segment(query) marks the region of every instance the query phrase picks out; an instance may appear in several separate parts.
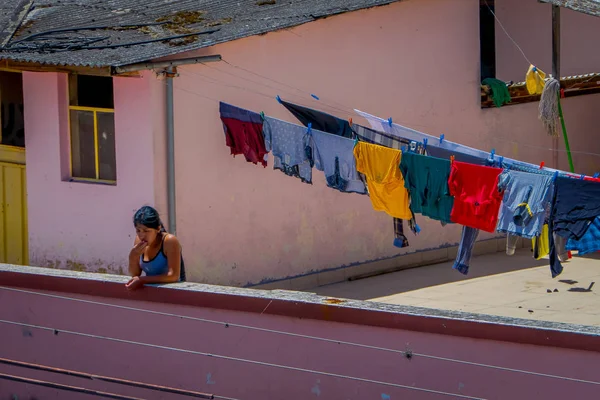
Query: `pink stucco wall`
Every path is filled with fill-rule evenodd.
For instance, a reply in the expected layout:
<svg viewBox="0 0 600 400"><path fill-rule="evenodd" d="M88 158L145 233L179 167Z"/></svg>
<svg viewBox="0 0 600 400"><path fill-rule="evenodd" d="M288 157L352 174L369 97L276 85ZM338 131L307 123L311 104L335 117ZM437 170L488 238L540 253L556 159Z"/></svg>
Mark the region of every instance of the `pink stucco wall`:
<svg viewBox="0 0 600 400"><path fill-rule="evenodd" d="M297 318L292 315L282 316L91 296L55 293L87 300L220 321L224 324L214 324L66 300L0 290L0 319L53 328L49 331L28 327L0 324L0 357L117 378L204 392L235 399L340 400L377 400L458 398L391 386L243 362L73 335L64 331L69 331L293 367L489 400L512 399L591 399L599 397L597 385L428 358L420 354L597 382L600 359L598 352L479 339L362 325ZM176 398L129 387L0 365L0 373L9 374L149 399ZM85 395L0 380L0 398L39 399L85 399ZM238 324L416 353L410 361L397 353L241 328L233 325Z"/></svg>
<svg viewBox="0 0 600 400"><path fill-rule="evenodd" d="M548 74L552 74L552 8L550 4L541 3L536 0L495 0L496 14L507 31L522 49L529 61ZM591 38L597 38L600 34L600 20L596 17L573 11L565 8L561 8L561 76L565 76L600 72L600 55L596 52L590 52L587 44ZM503 80L524 81L529 64L515 45L496 22L496 52L497 78Z"/></svg>
<svg viewBox="0 0 600 400"><path fill-rule="evenodd" d="M25 72L23 76L25 119L30 262L34 265L83 270L122 272L126 269L127 256L133 242L134 232L131 220L134 211L142 205L155 203L155 158L155 147L151 136L160 129L153 124L154 119L160 119L159 114L152 115L150 111L157 108L152 102L157 96L153 75L149 73L142 78L114 78L116 152L118 181L116 186L112 186L62 181L62 175L68 162L67 79L65 74Z"/></svg>
<svg viewBox="0 0 600 400"><path fill-rule="evenodd" d="M475 0L421 0L400 2L387 6L340 15L290 29L219 45L194 54L221 54L227 62L258 74L254 74L224 63L180 67L175 83L178 234L183 244L188 274L192 280L231 285L242 285L302 274L457 243L460 237L460 227L440 227L438 223L419 218L422 232L418 238L409 233L411 248L400 250L394 247L391 217L373 211L368 198L327 189L322 174L314 170L314 183L311 187L279 172L246 163L242 157L231 158L226 147L219 117L217 99L290 121L297 122L274 98L278 93L283 98L361 122L351 109L357 108L434 135L444 134L447 139L535 163L552 163L552 142L543 131L537 116L537 103L485 110L480 109L479 64L479 2ZM600 100L598 95L566 99L564 105L577 170L588 174L600 169L597 157L577 152L600 153L600 144L589 136ZM559 166L566 168L566 156L562 152ZM308 93L317 94L321 100L313 100Z"/></svg>

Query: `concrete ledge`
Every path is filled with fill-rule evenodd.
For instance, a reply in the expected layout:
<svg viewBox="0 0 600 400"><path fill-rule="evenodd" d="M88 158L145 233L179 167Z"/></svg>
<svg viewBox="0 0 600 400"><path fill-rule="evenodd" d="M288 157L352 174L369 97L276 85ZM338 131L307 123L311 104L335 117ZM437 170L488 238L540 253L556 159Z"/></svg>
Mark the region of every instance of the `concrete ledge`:
<svg viewBox="0 0 600 400"><path fill-rule="evenodd" d="M476 314L353 300L335 300L309 293L280 290L264 290L237 288L193 283L181 283L158 286L149 286L139 291L129 293L123 286L128 277L0 264L0 286L59 292L65 295L75 294L176 304L198 307L232 310L251 313L266 314L388 328L536 345L560 347L600 352L600 327L585 326Z"/></svg>
<svg viewBox="0 0 600 400"><path fill-rule="evenodd" d="M305 290L349 280L354 280L380 274L395 272L408 269L451 261L455 260L458 252L458 246L450 246L431 250L415 252L366 263L303 275L250 286L256 289L272 290L276 289L289 290ZM499 252L504 252L506 248L506 238L494 238L477 242L472 253L477 256ZM518 246L531 247L530 240L520 240Z"/></svg>

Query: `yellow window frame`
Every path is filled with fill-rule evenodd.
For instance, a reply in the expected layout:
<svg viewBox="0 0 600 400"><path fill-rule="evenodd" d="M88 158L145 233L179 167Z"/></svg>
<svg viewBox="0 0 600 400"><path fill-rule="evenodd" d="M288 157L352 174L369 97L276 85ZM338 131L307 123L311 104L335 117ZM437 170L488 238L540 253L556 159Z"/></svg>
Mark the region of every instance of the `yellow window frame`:
<svg viewBox="0 0 600 400"><path fill-rule="evenodd" d="M72 147L70 151L69 163L71 179L74 181L89 182L111 184L116 184L116 180L112 180L100 179L99 162L98 126L97 113L109 113L114 114L114 109L93 107L77 106L69 105L69 136L72 141L71 133L72 135L71 126L71 118L70 111L84 111L93 113L94 129L94 143L95 165L95 172L96 178L73 177L73 160Z"/></svg>

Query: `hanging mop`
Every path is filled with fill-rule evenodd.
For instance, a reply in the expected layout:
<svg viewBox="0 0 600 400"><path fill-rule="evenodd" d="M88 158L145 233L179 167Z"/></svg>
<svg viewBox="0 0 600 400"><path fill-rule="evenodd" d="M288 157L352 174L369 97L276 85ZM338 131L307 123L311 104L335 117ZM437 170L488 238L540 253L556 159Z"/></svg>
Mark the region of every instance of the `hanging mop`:
<svg viewBox="0 0 600 400"><path fill-rule="evenodd" d="M563 114L560 99L560 82L552 76L551 78L546 81L543 89L539 106L539 118L542 122L548 134L555 137L558 136L558 124L560 119L561 125L566 149L570 168L570 172L574 173L574 168Z"/></svg>

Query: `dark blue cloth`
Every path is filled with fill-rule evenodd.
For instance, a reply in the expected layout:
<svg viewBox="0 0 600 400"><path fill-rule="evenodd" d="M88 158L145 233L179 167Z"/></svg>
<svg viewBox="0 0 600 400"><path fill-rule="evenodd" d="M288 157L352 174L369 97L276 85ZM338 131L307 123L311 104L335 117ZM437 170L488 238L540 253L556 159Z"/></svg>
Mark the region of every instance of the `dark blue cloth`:
<svg viewBox="0 0 600 400"><path fill-rule="evenodd" d="M441 147L430 146L426 148L427 155L447 160L450 160L451 156L454 156L455 161L463 162L478 165L486 165L486 159L477 157L472 155L462 153L446 149Z"/></svg>
<svg viewBox="0 0 600 400"><path fill-rule="evenodd" d="M348 138L352 138L353 134L348 121L344 120L323 112L281 100L281 104L297 118L304 126L308 127L309 122L312 126L312 129Z"/></svg>
<svg viewBox="0 0 600 400"><path fill-rule="evenodd" d="M263 122L260 114L247 110L238 107L222 102L219 103L220 115L223 118L231 118L239 120L245 122L262 124Z"/></svg>
<svg viewBox="0 0 600 400"><path fill-rule="evenodd" d="M549 220L549 227L550 231L567 240L570 239L579 240L584 236L591 224L600 214L600 183L598 182L562 177L557 177L555 181L554 193L551 212ZM552 276L555 277L562 273L563 268L558 257L553 235L549 235L550 243L550 264Z"/></svg>
<svg viewBox="0 0 600 400"><path fill-rule="evenodd" d="M595 252L600 251L600 217L596 217L590 225L586 232L579 240L573 239L569 239L567 243L566 250L574 250L578 251L579 255L583 255Z"/></svg>

